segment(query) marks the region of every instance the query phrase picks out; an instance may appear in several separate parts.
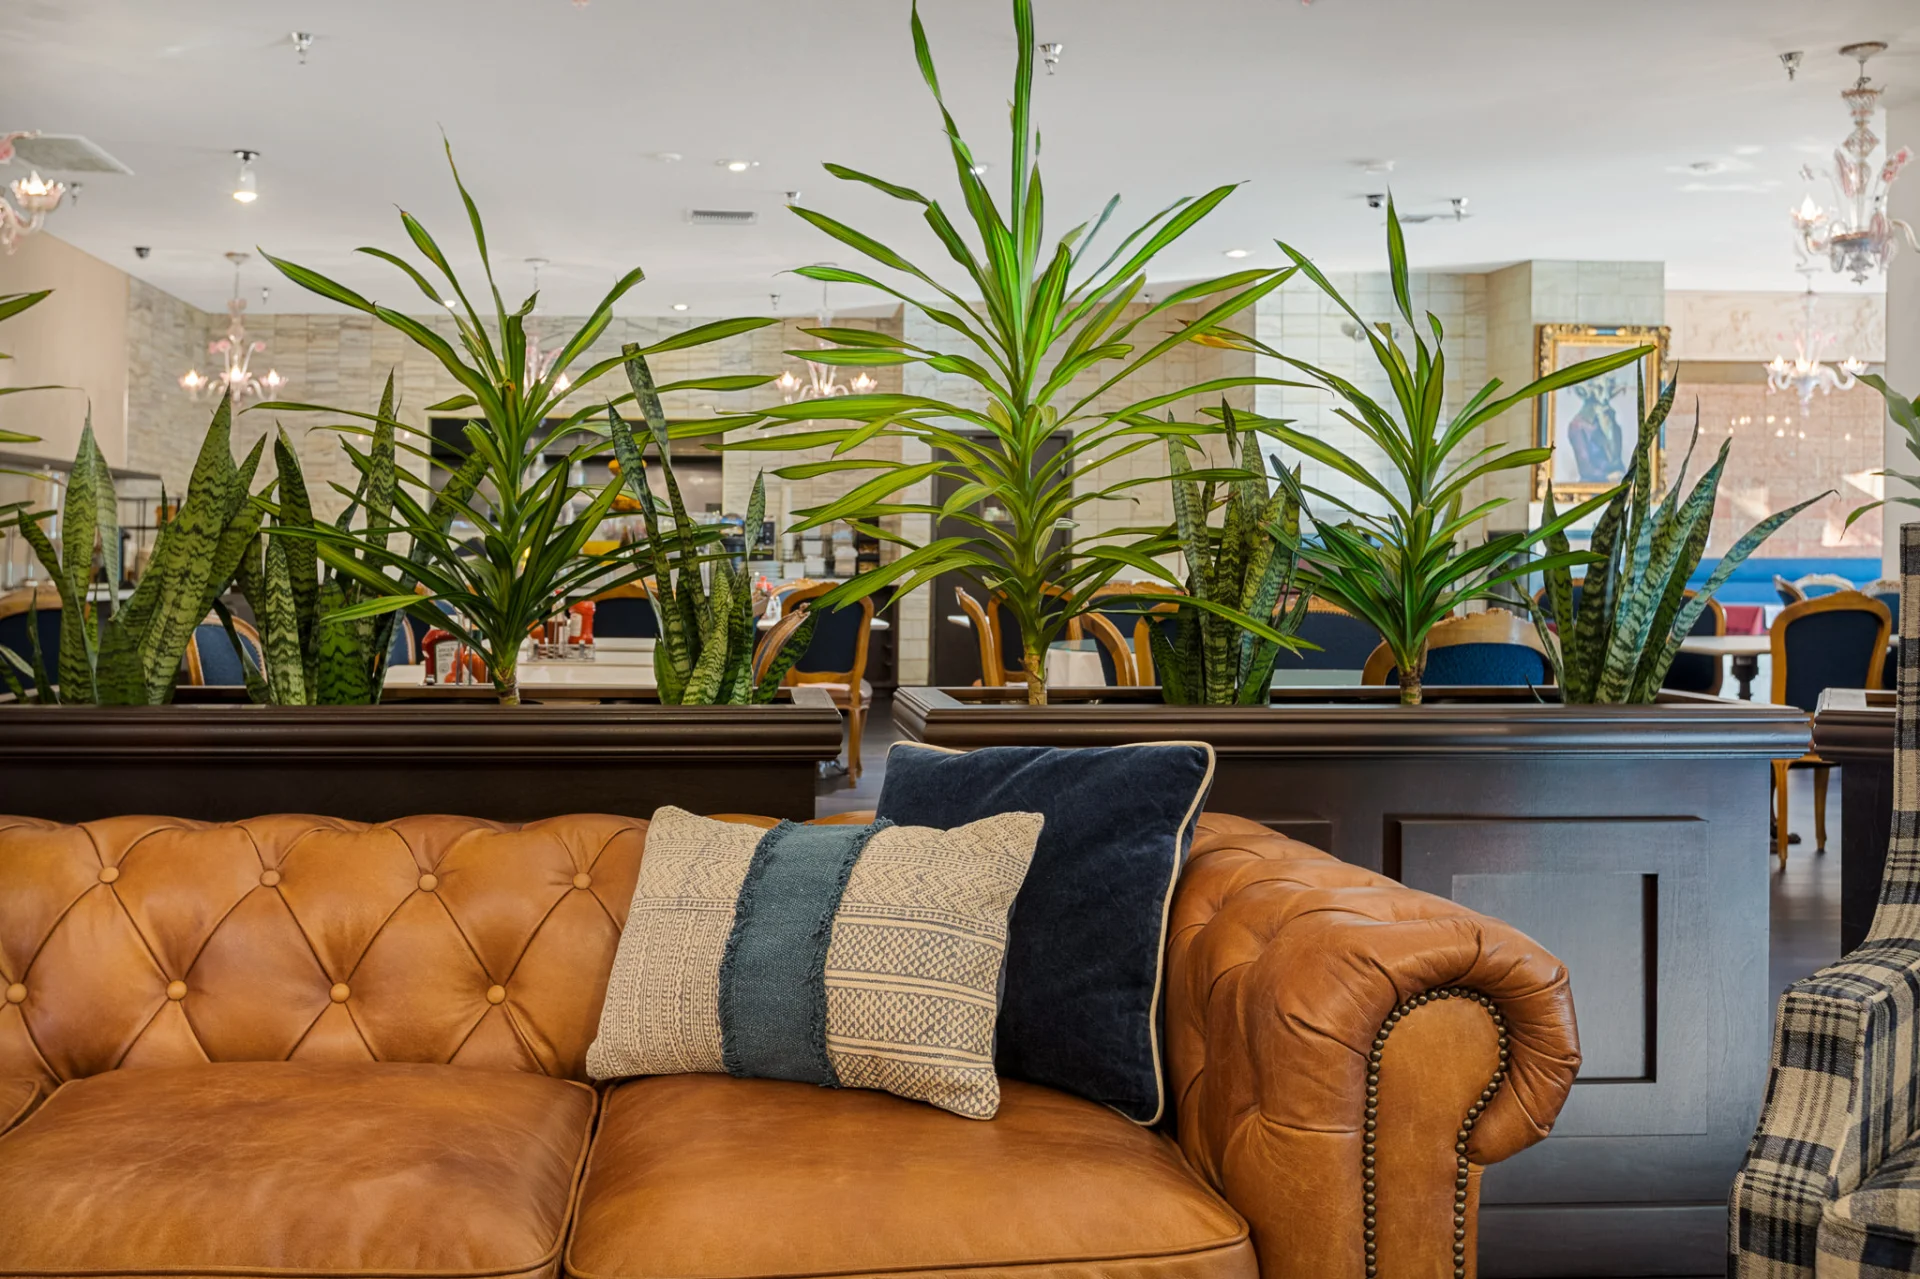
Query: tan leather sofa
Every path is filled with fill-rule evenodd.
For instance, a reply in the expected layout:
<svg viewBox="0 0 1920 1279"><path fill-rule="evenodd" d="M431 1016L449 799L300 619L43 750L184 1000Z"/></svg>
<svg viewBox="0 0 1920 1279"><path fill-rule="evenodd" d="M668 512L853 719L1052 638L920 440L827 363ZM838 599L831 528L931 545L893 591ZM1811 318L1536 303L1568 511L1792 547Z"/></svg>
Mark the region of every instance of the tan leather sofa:
<svg viewBox="0 0 1920 1279"><path fill-rule="evenodd" d="M437 816L374 826L282 815L225 826L131 817L76 827L0 818L0 1276L581 1276L587 1279L734 1279L927 1273L1090 1279L1421 1277L1471 1273L1478 1170L1540 1139L1564 1101L1579 1058L1565 971L1551 955L1507 926L1349 866L1237 818L1206 817L1174 906L1166 978L1168 1075L1178 1108L1173 1132L1144 1131L1097 1104L1009 1081L997 1120L980 1123L877 1093L715 1076L650 1077L595 1090L582 1071L644 843L645 822L586 815L515 827Z"/></svg>

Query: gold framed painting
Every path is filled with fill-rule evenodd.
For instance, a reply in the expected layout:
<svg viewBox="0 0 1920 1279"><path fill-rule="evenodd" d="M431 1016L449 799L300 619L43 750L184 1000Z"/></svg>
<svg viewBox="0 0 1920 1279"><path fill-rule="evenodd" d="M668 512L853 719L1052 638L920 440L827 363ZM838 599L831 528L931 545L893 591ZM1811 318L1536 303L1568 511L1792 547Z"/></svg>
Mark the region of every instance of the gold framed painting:
<svg viewBox="0 0 1920 1279"><path fill-rule="evenodd" d="M1535 467L1535 499L1543 498L1550 485L1556 497L1583 498L1608 490L1626 478L1645 408L1636 398L1638 382L1634 367L1628 366L1541 397L1536 401L1536 445L1554 450L1551 457ZM1654 347L1639 369L1648 406L1657 398L1666 359L1670 329L1665 326L1601 326L1546 323L1537 327L1537 375L1542 377L1587 360L1644 345ZM1661 449L1654 450L1653 491L1663 490Z"/></svg>

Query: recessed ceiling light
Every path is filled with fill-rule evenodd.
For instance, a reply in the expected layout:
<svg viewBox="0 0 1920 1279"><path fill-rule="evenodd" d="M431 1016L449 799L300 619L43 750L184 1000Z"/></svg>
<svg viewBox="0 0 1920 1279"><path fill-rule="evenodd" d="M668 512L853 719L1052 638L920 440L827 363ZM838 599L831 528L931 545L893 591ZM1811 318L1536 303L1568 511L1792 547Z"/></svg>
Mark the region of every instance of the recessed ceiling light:
<svg viewBox="0 0 1920 1279"><path fill-rule="evenodd" d="M678 163L684 158L681 153L672 151L660 151L651 153L650 158L660 163Z"/></svg>
<svg viewBox="0 0 1920 1279"><path fill-rule="evenodd" d="M979 162L970 166L970 172L975 176L983 176L991 166L984 162Z"/></svg>
<svg viewBox="0 0 1920 1279"><path fill-rule="evenodd" d="M457 308L457 301L453 298L441 298L442 305L451 310Z"/></svg>
<svg viewBox="0 0 1920 1279"><path fill-rule="evenodd" d="M672 304L672 309L677 312L686 312L689 308L689 304L682 302Z"/></svg>
<svg viewBox="0 0 1920 1279"><path fill-rule="evenodd" d="M759 162L754 160L734 158L732 159L723 159L716 161L717 165L735 173L743 173L758 166Z"/></svg>
<svg viewBox="0 0 1920 1279"><path fill-rule="evenodd" d="M1233 259L1241 259L1250 256L1250 250L1242 248L1233 248L1225 251L1224 256Z"/></svg>

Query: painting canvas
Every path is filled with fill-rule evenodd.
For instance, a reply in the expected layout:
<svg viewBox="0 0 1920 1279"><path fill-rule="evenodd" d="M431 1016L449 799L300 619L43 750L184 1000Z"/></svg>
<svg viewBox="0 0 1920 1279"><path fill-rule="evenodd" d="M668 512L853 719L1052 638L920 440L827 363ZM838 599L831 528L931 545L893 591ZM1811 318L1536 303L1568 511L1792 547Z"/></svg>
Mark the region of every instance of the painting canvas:
<svg viewBox="0 0 1920 1279"><path fill-rule="evenodd" d="M1593 326L1553 324L1539 326L1538 373L1543 376L1587 360L1643 345L1655 347L1637 372L1632 366L1554 392L1539 401L1539 445L1553 449L1553 456L1538 469L1535 497L1543 496L1549 484L1556 495L1583 496L1602 492L1624 480L1636 441L1643 410L1638 397L1643 382L1648 403L1658 392L1669 330L1664 327L1632 326ZM1659 450L1655 451L1654 487L1660 489Z"/></svg>

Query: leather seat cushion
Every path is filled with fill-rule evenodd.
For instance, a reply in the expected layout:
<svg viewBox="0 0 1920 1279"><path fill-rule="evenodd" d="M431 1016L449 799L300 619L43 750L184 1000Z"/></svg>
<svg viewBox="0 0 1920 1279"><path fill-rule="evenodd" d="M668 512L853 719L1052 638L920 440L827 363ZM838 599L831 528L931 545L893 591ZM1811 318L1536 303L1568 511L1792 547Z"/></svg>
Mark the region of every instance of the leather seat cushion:
<svg viewBox="0 0 1920 1279"><path fill-rule="evenodd" d="M65 1085L0 1143L0 1273L46 1275L190 1274L518 1276L554 1274L593 1121L596 1097L586 1085L533 1074L422 1064L225 1063L109 1072Z"/></svg>
<svg viewBox="0 0 1920 1279"><path fill-rule="evenodd" d="M0 1077L0 1134L27 1116L38 1102L40 1095L40 1087L37 1080L13 1077Z"/></svg>
<svg viewBox="0 0 1920 1279"><path fill-rule="evenodd" d="M641 1078L619 1086L607 1097L567 1256L568 1273L583 1279L733 1279L964 1271L976 1276L1015 1271L1108 1279L1258 1279L1245 1222L1194 1175L1173 1144L1104 1107L1043 1087L1005 1079L998 1117L981 1123L880 1093L711 1075Z"/></svg>

